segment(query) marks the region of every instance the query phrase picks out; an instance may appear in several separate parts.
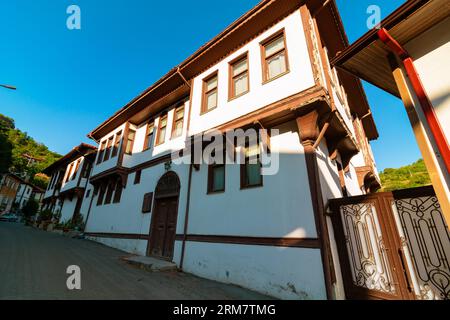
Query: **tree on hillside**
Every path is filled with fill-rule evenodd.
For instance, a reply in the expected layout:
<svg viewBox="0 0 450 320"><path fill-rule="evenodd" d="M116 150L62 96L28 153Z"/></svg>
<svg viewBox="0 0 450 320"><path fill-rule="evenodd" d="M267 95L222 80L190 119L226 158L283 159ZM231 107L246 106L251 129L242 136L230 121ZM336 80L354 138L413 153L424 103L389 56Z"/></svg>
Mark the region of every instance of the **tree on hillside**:
<svg viewBox="0 0 450 320"><path fill-rule="evenodd" d="M0 173L7 172L12 163L12 151L13 147L8 138L8 132L15 127L13 119L4 116L0 114Z"/></svg>
<svg viewBox="0 0 450 320"><path fill-rule="evenodd" d="M424 162L422 159L412 164L396 169L389 168L380 173L380 178L382 183L383 189L380 191L390 191L411 188L424 186L432 184Z"/></svg>
<svg viewBox="0 0 450 320"><path fill-rule="evenodd" d="M15 173L22 174L22 173L31 178L31 183L34 183L40 187L46 188L48 180L35 176L51 164L59 159L61 155L50 151L44 144L37 142L25 132L15 128L14 120L1 114L0 115L0 170L6 171L9 170ZM25 155L27 155L40 160L40 161L30 164Z"/></svg>

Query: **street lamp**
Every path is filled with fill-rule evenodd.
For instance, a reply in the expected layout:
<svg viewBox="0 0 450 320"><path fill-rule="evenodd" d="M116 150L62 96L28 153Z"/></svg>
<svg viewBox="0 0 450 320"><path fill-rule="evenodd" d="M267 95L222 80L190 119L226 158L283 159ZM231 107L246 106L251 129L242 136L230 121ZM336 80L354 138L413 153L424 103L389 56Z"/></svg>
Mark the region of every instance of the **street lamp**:
<svg viewBox="0 0 450 320"><path fill-rule="evenodd" d="M0 88L1 87L12 90L17 90L17 88L13 86L0 84Z"/></svg>

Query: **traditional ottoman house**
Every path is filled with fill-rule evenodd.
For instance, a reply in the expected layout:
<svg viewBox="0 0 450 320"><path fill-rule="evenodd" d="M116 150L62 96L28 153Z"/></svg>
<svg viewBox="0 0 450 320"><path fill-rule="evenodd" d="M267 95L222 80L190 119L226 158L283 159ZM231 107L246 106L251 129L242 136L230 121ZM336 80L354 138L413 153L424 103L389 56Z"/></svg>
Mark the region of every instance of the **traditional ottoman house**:
<svg viewBox="0 0 450 320"><path fill-rule="evenodd" d="M332 223L326 215L328 199L371 193L381 187L369 142L378 135L361 83L354 77L331 66L328 60L349 45L334 1L264 0L89 134L100 146L92 173L86 235L94 240L129 252L173 261L184 271L215 280L233 283L281 298L304 299L344 298L344 293ZM260 161L255 165L246 160L259 152L245 146L246 161L242 164L227 165L194 163L177 165L171 161L171 153L190 146L196 136L217 131L225 133L248 128L278 129L278 134L265 139L271 154L279 157L278 173L271 175L262 175L265 165Z"/></svg>
<svg viewBox="0 0 450 320"><path fill-rule="evenodd" d="M7 213L11 210L13 204L17 194L19 187L24 181L19 177L10 173L0 174L0 214Z"/></svg>
<svg viewBox="0 0 450 320"><path fill-rule="evenodd" d="M42 202L45 192L46 191L28 182L24 181L20 184L14 203L18 205L18 210L21 211L26 204L32 199L35 201L39 204L38 211L41 210L42 206Z"/></svg>
<svg viewBox="0 0 450 320"><path fill-rule="evenodd" d="M55 214L61 214L60 222L66 222L75 219L78 215L82 215L85 219L87 216L87 209L88 201L83 201L88 184L88 180L92 169L93 160L97 151L96 147L86 144L81 144L63 157L44 170L44 173L51 177L50 181L44 196L43 203L43 210L50 210Z"/></svg>

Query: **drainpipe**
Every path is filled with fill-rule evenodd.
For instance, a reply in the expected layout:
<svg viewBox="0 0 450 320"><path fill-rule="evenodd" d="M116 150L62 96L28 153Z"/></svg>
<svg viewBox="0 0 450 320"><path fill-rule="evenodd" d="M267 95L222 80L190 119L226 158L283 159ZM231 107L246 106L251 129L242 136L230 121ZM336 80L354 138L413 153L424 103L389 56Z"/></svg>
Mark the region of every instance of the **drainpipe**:
<svg viewBox="0 0 450 320"><path fill-rule="evenodd" d="M419 101L420 105L432 134L443 160L448 173L450 173L450 148L442 129L431 102L420 79L413 60L409 54L389 33L384 27L378 31L378 36L381 41L386 44L395 55L400 58L407 74L409 78L414 91Z"/></svg>
<svg viewBox="0 0 450 320"><path fill-rule="evenodd" d="M193 168L193 164L191 163L189 167L189 178L188 183L187 198L185 215L184 228L183 235L182 250L180 262L180 267L181 271L183 269L183 265L185 253L185 249L187 238L188 225L189 213L190 204L191 186Z"/></svg>

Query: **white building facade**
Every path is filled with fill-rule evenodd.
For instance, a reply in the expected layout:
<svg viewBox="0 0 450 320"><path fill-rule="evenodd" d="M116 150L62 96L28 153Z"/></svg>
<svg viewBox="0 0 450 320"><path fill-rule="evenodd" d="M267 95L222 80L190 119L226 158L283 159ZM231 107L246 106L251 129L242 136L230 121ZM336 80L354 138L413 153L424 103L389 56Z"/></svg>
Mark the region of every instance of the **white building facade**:
<svg viewBox="0 0 450 320"><path fill-rule="evenodd" d="M88 201L83 201L92 169L93 161L97 148L86 144L82 144L74 148L74 149L62 158L44 170L44 173L51 177L43 198L43 210L50 210L55 215L60 216L59 222L64 223L76 220L79 216L81 221L85 221L87 217L87 208L83 205Z"/></svg>
<svg viewBox="0 0 450 320"><path fill-rule="evenodd" d="M344 297L333 230L326 208L329 199L365 194L379 189L379 179L369 142L379 137L359 81L331 67L328 58L348 46L342 24L334 18L338 13L333 2L322 10L313 2L262 1L258 6L239 19L223 32L89 134L99 145L89 182L86 186L81 209L86 216L86 235L91 239L134 254L153 256L175 262L184 271L214 280L236 284L273 296L286 299L339 299ZM207 133L219 132L223 134L250 128L268 130L272 134L264 139L274 163L262 163L265 156L259 153L257 164L250 163L252 148L246 145L239 149L233 144L234 151L243 150L248 157L242 164L192 163L192 152L183 153L184 164L176 164L172 154L188 147L190 151L195 138ZM262 175L263 168L276 165L276 174ZM64 191L64 186L57 192L50 186L48 199ZM208 149L208 143L203 143L200 149Z"/></svg>

